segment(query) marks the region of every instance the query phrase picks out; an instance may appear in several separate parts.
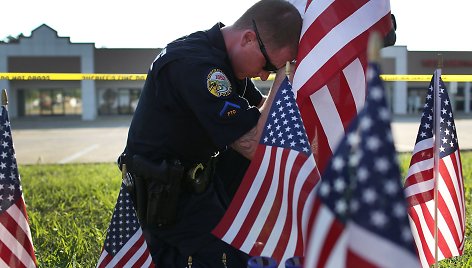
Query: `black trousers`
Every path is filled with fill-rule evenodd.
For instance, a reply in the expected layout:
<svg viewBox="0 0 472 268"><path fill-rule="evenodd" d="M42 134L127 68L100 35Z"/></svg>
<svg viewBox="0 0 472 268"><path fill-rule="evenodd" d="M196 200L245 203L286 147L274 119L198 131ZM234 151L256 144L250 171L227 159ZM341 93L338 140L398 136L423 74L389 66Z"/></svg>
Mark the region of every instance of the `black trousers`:
<svg viewBox="0 0 472 268"><path fill-rule="evenodd" d="M201 194L182 193L179 201L176 224L170 227L158 228L154 226L144 226L143 230L150 249L153 260L157 268L182 268L187 267L189 257L192 256L192 268L221 268L225 267L222 260L223 253L226 255L226 266L229 268L246 268L248 260L250 256L234 248L211 234L211 232L218 223L224 214L228 205L229 198L225 195L222 182L217 178L213 178L206 191Z"/></svg>

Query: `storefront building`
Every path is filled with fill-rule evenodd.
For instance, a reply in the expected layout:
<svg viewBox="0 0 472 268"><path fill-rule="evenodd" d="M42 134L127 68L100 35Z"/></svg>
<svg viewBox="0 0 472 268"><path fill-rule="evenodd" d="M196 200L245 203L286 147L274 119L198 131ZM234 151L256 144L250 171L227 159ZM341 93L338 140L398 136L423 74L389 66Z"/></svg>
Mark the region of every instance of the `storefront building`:
<svg viewBox="0 0 472 268"><path fill-rule="evenodd" d="M0 73L9 73L10 77L0 76L0 88L7 89L9 101L9 112L11 117L60 116L79 116L84 120L95 120L98 116L121 115L131 115L135 110L148 68L161 49L120 49L98 48L92 43L71 43L69 37L59 37L55 30L44 24L32 31L29 37L22 36L13 41L0 43ZM394 46L381 50L382 59L381 63L384 74L420 74L431 75L437 65L438 53L442 53L444 61L443 74L472 74L472 52L445 52L409 51L404 46ZM392 112L399 115L419 113L426 93L428 82L415 82L398 81L385 83ZM471 99L471 82L447 82L447 86L455 113L470 115ZM93 79L54 80L39 74L56 73L85 74L93 74ZM264 92L270 87L271 81L254 81ZM124 74L112 79L105 74ZM33 73L25 77L21 76L25 73ZM11 73L19 75L12 79Z"/></svg>
<svg viewBox="0 0 472 268"><path fill-rule="evenodd" d="M408 51L405 46L393 46L381 50L382 61L381 61L383 74L412 75L432 75L441 63L442 76L451 75L467 75L469 78L472 74L472 51ZM417 82L395 81L397 82L385 82L386 86L390 105L394 114L417 114L421 113L429 84L429 81ZM463 82L453 81L445 82L451 102L453 110L456 115L470 115L472 102L471 95L471 90L472 83L470 78Z"/></svg>

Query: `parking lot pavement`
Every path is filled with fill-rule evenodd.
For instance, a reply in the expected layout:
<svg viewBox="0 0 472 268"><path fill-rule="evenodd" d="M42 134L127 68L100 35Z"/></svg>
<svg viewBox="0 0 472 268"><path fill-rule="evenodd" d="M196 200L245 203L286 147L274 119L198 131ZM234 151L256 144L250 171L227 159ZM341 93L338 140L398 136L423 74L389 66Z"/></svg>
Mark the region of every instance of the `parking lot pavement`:
<svg viewBox="0 0 472 268"><path fill-rule="evenodd" d="M392 123L392 131L395 143L395 147L397 151L402 152L410 152L413 150L419 128L420 117L419 115L416 117L409 116L407 117L395 117ZM464 117L459 117L454 120L456 126L456 130L458 138L459 146L461 151L472 150L472 135L469 133L472 133L472 118Z"/></svg>
<svg viewBox="0 0 472 268"><path fill-rule="evenodd" d="M105 162L115 162L118 156L124 149L131 116L117 116L115 117L105 117L92 121L83 121L78 118L64 118L52 117L35 119L22 119L12 118L11 125L14 145L18 164L55 163L82 163ZM400 152L409 152L413 150L419 126L419 117L395 117L392 123L392 130L396 148ZM472 150L472 118L462 118L455 120L461 150Z"/></svg>
<svg viewBox="0 0 472 268"><path fill-rule="evenodd" d="M11 124L14 146L18 164L24 164L47 163L57 163L61 164L68 163L114 162L123 150L126 143L127 134L131 118L130 116L122 116L118 117L102 118L92 121L83 121L78 118L51 118L32 120L12 119Z"/></svg>

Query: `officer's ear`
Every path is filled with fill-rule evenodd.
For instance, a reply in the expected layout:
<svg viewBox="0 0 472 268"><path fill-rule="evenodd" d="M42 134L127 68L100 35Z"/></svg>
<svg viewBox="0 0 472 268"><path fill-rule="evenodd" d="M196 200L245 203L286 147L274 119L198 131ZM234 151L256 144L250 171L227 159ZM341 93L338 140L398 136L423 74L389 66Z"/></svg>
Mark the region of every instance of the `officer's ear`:
<svg viewBox="0 0 472 268"><path fill-rule="evenodd" d="M257 38L255 32L251 30L247 29L242 33L241 40L241 44L239 44L243 47L249 45L254 45L254 41L257 45Z"/></svg>

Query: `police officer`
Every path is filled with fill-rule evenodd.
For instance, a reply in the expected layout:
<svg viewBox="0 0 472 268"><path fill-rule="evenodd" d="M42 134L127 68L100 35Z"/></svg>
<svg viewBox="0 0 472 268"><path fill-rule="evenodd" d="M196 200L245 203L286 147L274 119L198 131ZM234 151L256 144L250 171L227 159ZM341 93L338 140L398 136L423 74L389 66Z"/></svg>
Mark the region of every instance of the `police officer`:
<svg viewBox="0 0 472 268"><path fill-rule="evenodd" d="M192 255L192 267L222 267L221 256L227 254L227 267L246 267L247 256L216 238L210 233L223 215L226 208L213 183L205 180L212 177L211 170L213 156L230 147L244 157L251 159L255 151L276 90L284 75L278 75L269 96L265 100L249 78L258 77L262 80L267 80L270 73L279 70L283 74L285 63L296 57L302 22L299 12L293 5L284 0L261 0L248 9L233 25L226 26L218 22L210 30L196 32L169 43L151 64L141 96L130 126L122 163L126 163L135 181L143 181L146 189L135 191L135 200L145 200L144 209L138 205L138 212L153 259L157 267L186 267L188 257ZM150 207L158 207L157 214L165 210L163 221L156 222ZM142 172L147 165L137 163L132 159L140 159L156 167L150 172ZM155 205L149 198L157 196L159 204ZM264 102L261 108L256 107Z"/></svg>

